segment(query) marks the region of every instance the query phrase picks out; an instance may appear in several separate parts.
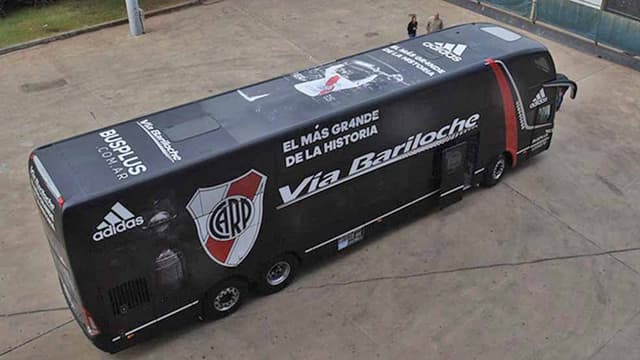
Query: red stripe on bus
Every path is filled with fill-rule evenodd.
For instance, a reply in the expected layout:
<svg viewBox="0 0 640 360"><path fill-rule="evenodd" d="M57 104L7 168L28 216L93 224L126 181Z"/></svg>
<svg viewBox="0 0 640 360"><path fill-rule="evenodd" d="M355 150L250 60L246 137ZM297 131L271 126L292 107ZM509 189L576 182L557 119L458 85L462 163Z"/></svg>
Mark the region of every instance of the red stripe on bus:
<svg viewBox="0 0 640 360"><path fill-rule="evenodd" d="M492 59L487 59L486 62L492 70L498 83L503 103L505 127L505 137L506 151L510 153L512 158L512 165L516 167L517 161L518 137L516 112L514 102L513 94L504 72L496 62Z"/></svg>
<svg viewBox="0 0 640 360"><path fill-rule="evenodd" d="M210 254L214 257L219 261L223 263L226 263L228 256L235 241L235 239L232 239L224 241L220 241L210 237L209 238L206 243L206 246Z"/></svg>
<svg viewBox="0 0 640 360"><path fill-rule="evenodd" d="M230 196L240 195L244 196L253 201L256 194L261 181L261 177L253 171L251 173L239 180L232 183L229 188L226 197L232 197Z"/></svg>

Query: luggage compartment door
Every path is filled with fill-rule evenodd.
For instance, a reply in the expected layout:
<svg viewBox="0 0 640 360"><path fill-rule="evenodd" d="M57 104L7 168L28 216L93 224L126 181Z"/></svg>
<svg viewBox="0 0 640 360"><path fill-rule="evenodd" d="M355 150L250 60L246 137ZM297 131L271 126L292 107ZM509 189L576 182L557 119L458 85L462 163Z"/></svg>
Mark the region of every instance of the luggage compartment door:
<svg viewBox="0 0 640 360"><path fill-rule="evenodd" d="M467 142L463 142L445 149L442 151L441 172L440 196L439 203L441 208L445 207L462 199L463 190L465 185L465 175L467 167L467 163L466 159L467 153Z"/></svg>

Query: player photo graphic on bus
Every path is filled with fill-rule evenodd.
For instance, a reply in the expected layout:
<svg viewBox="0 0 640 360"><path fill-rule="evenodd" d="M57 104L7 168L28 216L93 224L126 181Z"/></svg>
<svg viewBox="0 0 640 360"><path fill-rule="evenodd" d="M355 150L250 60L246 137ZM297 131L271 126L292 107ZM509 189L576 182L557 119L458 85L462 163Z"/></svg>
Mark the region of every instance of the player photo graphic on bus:
<svg viewBox="0 0 640 360"><path fill-rule="evenodd" d="M256 170L251 170L240 177L225 183L210 187L198 189L186 207L196 223L199 239L203 248L210 258L221 265L229 267L237 267L246 257L252 248L259 233L262 220L264 191L267 177Z"/></svg>
<svg viewBox="0 0 640 360"><path fill-rule="evenodd" d="M294 85L295 89L304 94L311 97L323 96L331 93L365 86L379 78L401 82L403 81L403 77L400 73L392 74L383 71L377 66L367 62L359 60L352 60L337 64L329 67L324 70L324 75L322 78L300 83Z"/></svg>

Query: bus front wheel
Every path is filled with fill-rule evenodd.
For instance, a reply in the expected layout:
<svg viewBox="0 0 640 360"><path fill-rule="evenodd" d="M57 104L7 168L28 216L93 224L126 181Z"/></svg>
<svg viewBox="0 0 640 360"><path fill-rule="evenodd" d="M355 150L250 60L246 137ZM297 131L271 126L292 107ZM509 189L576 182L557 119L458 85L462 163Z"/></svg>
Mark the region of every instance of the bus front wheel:
<svg viewBox="0 0 640 360"><path fill-rule="evenodd" d="M506 171L508 166L507 160L504 154L500 154L493 159L488 165L485 172L482 184L487 187L493 186L500 182Z"/></svg>
<svg viewBox="0 0 640 360"><path fill-rule="evenodd" d="M298 259L293 254L284 254L274 258L263 266L258 278L256 286L258 291L263 294L271 294L281 290L288 286L295 276L299 265Z"/></svg>
<svg viewBox="0 0 640 360"><path fill-rule="evenodd" d="M202 314L204 319L211 320L222 318L236 311L240 306L248 292L248 286L246 282L241 279L233 278L222 281L210 289L205 295L203 301L203 309Z"/></svg>

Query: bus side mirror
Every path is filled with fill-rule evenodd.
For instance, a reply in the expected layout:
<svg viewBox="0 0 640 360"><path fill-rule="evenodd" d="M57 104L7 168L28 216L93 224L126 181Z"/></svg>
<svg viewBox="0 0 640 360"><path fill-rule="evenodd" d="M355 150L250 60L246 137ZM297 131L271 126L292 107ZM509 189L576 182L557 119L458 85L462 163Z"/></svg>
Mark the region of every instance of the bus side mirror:
<svg viewBox="0 0 640 360"><path fill-rule="evenodd" d="M543 84L543 88L558 87L563 88L566 92L566 89L571 88L571 99L575 99L577 92L577 84L573 81L568 79L565 75L561 74L557 74L556 79Z"/></svg>

